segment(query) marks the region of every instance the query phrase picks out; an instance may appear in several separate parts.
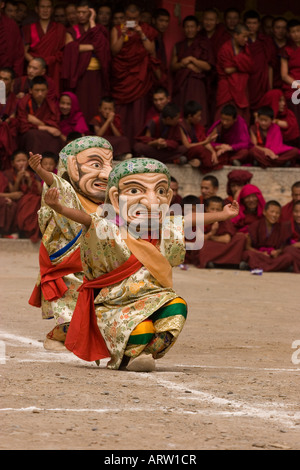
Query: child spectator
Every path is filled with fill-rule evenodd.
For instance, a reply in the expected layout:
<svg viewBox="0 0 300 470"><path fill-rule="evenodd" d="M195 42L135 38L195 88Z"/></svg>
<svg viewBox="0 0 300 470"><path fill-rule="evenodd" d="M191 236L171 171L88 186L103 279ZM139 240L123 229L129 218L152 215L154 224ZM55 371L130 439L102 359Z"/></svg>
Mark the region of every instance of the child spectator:
<svg viewBox="0 0 300 470"><path fill-rule="evenodd" d="M170 103L163 108L160 118L157 117L148 122L144 131L144 134L136 138L136 142L134 146L134 153L138 156L144 155L145 157L154 158L164 163L185 163L186 159L185 155L186 149L181 140L181 133L179 124L180 116L180 109L175 103Z"/></svg>
<svg viewBox="0 0 300 470"><path fill-rule="evenodd" d="M34 173L28 169L28 154L21 150L16 150L12 156L12 168L5 171L4 173L9 182L9 193L21 192L22 196L18 200L17 204L16 219L18 231L21 238L29 238L34 243L38 242L40 238L40 233L37 213L40 208L41 200L41 184L36 178Z"/></svg>
<svg viewBox="0 0 300 470"><path fill-rule="evenodd" d="M55 174L57 174L57 170L58 158L54 153L50 152L45 152L42 154L41 165L45 170L46 170ZM42 180L42 186L44 182Z"/></svg>
<svg viewBox="0 0 300 470"><path fill-rule="evenodd" d="M285 224L279 222L280 218L281 206L277 201L272 200L266 203L263 213L263 217L249 226L249 232L246 241L246 248L243 255L243 261L246 262L250 269L261 269L266 272L270 272L287 271L293 263L293 259L290 253L284 251L285 246L287 246L288 242L289 233ZM241 267L246 268L244 262Z"/></svg>
<svg viewBox="0 0 300 470"><path fill-rule="evenodd" d="M245 234L237 233L231 221L228 220L223 222L217 222L204 226L204 245L199 251L194 259L195 266L199 268L213 268L217 265L228 266L226 267L239 266L240 262L241 262L246 240ZM217 196L213 196L205 200L204 204L206 213L219 212L223 210L223 199Z"/></svg>
<svg viewBox="0 0 300 470"><path fill-rule="evenodd" d="M249 161L249 150L252 146L247 124L244 118L237 114L237 110L235 106L231 104L227 104L222 108L220 120L217 120L208 131L207 134L212 141L212 146L216 155L217 162L221 165L233 165L238 166Z"/></svg>
<svg viewBox="0 0 300 470"><path fill-rule="evenodd" d="M252 159L257 162L263 168L271 167L290 166L294 165L299 154L299 150L297 148L285 145L283 142L281 131L279 126L273 122L274 118L274 113L271 107L266 106L258 109L256 122L250 129L251 140L254 146L249 153Z"/></svg>
<svg viewBox="0 0 300 470"><path fill-rule="evenodd" d="M163 87L159 87L154 90L152 97L152 105L147 112L146 117L146 123L155 117L155 118L159 117L163 109L170 101L170 97L169 93L167 89Z"/></svg>
<svg viewBox="0 0 300 470"><path fill-rule="evenodd" d="M113 147L114 151L114 159L128 159L132 157L130 143L127 137L124 135L121 123L121 118L115 111L115 105L114 100L111 96L102 97L99 107L99 114L92 119L90 123L95 134L100 137L103 137L109 141Z"/></svg>
<svg viewBox="0 0 300 470"><path fill-rule="evenodd" d="M184 113L182 121L180 123L182 144L187 148L186 156L190 165L193 167L197 168L201 166L201 172L203 173L211 171L213 169L219 169L217 156L211 144L211 139L205 135L205 128L200 124L202 113L202 106L195 101L190 101L184 104Z"/></svg>
<svg viewBox="0 0 300 470"><path fill-rule="evenodd" d="M0 237L7 238L18 238L16 220L17 201L22 195L21 191L11 192L9 190L9 185L7 177L5 176L3 172L0 172Z"/></svg>
<svg viewBox="0 0 300 470"><path fill-rule="evenodd" d="M79 105L79 102L77 97L74 93L70 92L63 92L60 97L59 104L58 103L60 114L60 122L59 126L62 134L62 139L66 142L67 136L70 132L78 132L82 135L89 134L89 129Z"/></svg>

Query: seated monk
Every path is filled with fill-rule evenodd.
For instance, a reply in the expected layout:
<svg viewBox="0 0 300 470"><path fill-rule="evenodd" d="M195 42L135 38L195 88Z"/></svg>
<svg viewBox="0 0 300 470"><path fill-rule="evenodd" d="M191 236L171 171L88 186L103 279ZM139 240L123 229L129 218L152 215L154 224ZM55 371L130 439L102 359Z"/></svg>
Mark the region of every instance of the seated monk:
<svg viewBox="0 0 300 470"><path fill-rule="evenodd" d="M40 232L37 213L40 208L41 202L41 183L36 177L34 173L28 168L29 164L29 158L27 152L16 150L12 156L12 167L4 172L9 182L9 191L12 195L13 198L16 193L20 195L15 198L17 202L16 215L16 220L17 230L21 238L29 238L33 243L37 243L40 239Z"/></svg>
<svg viewBox="0 0 300 470"><path fill-rule="evenodd" d="M17 207L17 200L22 197L22 191L10 192L9 187L9 183L7 178L1 170L0 173L0 237L7 238L18 238L17 231L16 215Z"/></svg>
<svg viewBox="0 0 300 470"><path fill-rule="evenodd" d="M218 192L219 188L219 182L217 178L213 175L205 175L202 179L200 186L200 193L201 191L200 198L200 204L204 204L205 200L213 196L216 196Z"/></svg>
<svg viewBox="0 0 300 470"><path fill-rule="evenodd" d="M125 135L122 127L120 115L116 114L115 107L115 103L113 97L107 96L101 99L99 107L99 113L91 120L90 125L93 129L96 136L103 137L109 141L114 149L114 156L116 160L128 159L132 157L130 141Z"/></svg>
<svg viewBox="0 0 300 470"><path fill-rule="evenodd" d="M58 154L62 147L63 143L59 126L59 111L56 103L51 100L47 97L48 88L46 78L42 76L40 77L35 77L32 82L30 93L20 100L17 111L17 117L19 126L20 138L20 147L26 151L35 153L49 151Z"/></svg>
<svg viewBox="0 0 300 470"><path fill-rule="evenodd" d="M221 114L220 119L215 122L207 132L207 134L212 141L212 146L216 154L216 158L220 165L231 165L240 166L241 164L250 163L249 150L252 146L247 124L244 118L238 114L235 106L231 104L227 104L220 111Z"/></svg>
<svg viewBox="0 0 300 470"><path fill-rule="evenodd" d="M299 150L295 147L284 145L280 127L273 122L274 118L274 113L271 107L266 106L258 109L256 122L250 129L251 140L254 146L250 149L249 154L252 160L257 162L262 168L286 166L294 166L299 156Z"/></svg>
<svg viewBox="0 0 300 470"><path fill-rule="evenodd" d="M267 92L262 99L259 106L268 106L272 108L274 113L274 122L280 127L282 134L284 144L299 147L299 140L300 134L299 125L296 117L293 111L287 107L286 99L282 90L278 89L274 89Z"/></svg>
<svg viewBox="0 0 300 470"><path fill-rule="evenodd" d="M169 103L163 108L160 118L154 118L147 123L143 135L138 136L134 145L134 153L136 156L143 155L151 158L155 158L165 163L181 163L183 160L181 157L185 156L186 148L182 143L179 123L180 117L180 109L173 103ZM183 162L187 161L185 157Z"/></svg>
<svg viewBox="0 0 300 470"><path fill-rule="evenodd" d="M226 267L239 266L242 259L242 256L245 245L246 239L245 235L241 233L237 233L230 219L222 222L217 222L204 226L204 243L202 248L198 250L188 252L188 257L185 262L193 264L198 268L213 268L217 265L228 266ZM223 199L217 196L213 196L205 200L204 204L205 212L210 213L221 212L223 208ZM183 198L183 204L188 204L187 198Z"/></svg>
<svg viewBox="0 0 300 470"><path fill-rule="evenodd" d="M224 201L224 202L228 203L233 201L237 199L241 190L245 185L250 183L253 175L250 171L237 169L230 171L227 175L227 184L226 188L227 196Z"/></svg>
<svg viewBox="0 0 300 470"><path fill-rule="evenodd" d="M292 186L291 189L291 193L292 199L286 204L282 207L281 214L281 221L290 221L292 217L293 213L293 208L295 203L300 200L300 181L296 181Z"/></svg>
<svg viewBox="0 0 300 470"><path fill-rule="evenodd" d="M262 217L265 204L265 200L260 190L257 186L250 184L246 184L241 190L237 198L239 205L239 212L238 216L233 219L232 218L232 222L237 230L237 231L247 233L249 225Z"/></svg>
<svg viewBox="0 0 300 470"><path fill-rule="evenodd" d="M189 101L184 105L183 118L180 123L181 137L183 145L188 149L185 154L190 165L195 168L201 167L201 172L203 173L222 168L218 161L216 153L211 144L211 139L205 135L205 130L204 126L200 124L202 113L202 106L195 101Z"/></svg>
<svg viewBox="0 0 300 470"><path fill-rule="evenodd" d="M6 104L0 104L0 169L4 170L11 167L10 155L16 150L17 146L18 125L16 117L17 98L12 89L15 76L14 69L7 67L0 68L0 80L5 83L6 100Z"/></svg>
<svg viewBox="0 0 300 470"><path fill-rule="evenodd" d="M292 255L284 250L285 246L288 244L289 232L285 223L279 223L281 207L277 201L272 200L266 203L263 213L263 217L249 226L245 250L243 254L243 261L247 263L250 269L261 269L265 272L273 272L286 271L292 266L293 262Z"/></svg>
<svg viewBox="0 0 300 470"><path fill-rule="evenodd" d="M45 61L42 57L35 57L28 62L27 69L27 74L15 78L13 85L13 90L18 99L23 98L29 91L31 87L31 82L34 77L39 76L43 76L46 78L48 86L48 98L52 99L57 100L59 95L57 93L55 85L53 79L47 75L47 65Z"/></svg>
<svg viewBox="0 0 300 470"><path fill-rule="evenodd" d="M290 228L290 233L289 244L284 249L284 253L290 254L293 260L293 273L300 273L300 199L294 203L292 217L288 223Z"/></svg>

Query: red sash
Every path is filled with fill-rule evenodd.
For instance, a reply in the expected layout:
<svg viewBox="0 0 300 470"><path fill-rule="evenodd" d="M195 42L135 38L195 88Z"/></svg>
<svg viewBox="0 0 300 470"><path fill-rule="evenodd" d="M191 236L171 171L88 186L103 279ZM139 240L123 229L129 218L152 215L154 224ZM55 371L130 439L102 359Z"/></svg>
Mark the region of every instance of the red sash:
<svg viewBox="0 0 300 470"><path fill-rule="evenodd" d="M79 294L77 302L68 331L65 343L66 348L73 352L78 357L86 361L95 361L104 358L110 357L107 347L98 327L95 311L94 298L94 289L100 289L120 282L136 272L143 266L132 253L128 260L120 266L112 271L92 280L84 278L83 283L78 290Z"/></svg>
<svg viewBox="0 0 300 470"><path fill-rule="evenodd" d="M31 42L30 47L33 48L40 42L40 39L38 33L36 24L32 23L30 27L31 37Z"/></svg>
<svg viewBox="0 0 300 470"><path fill-rule="evenodd" d="M39 286L36 285L29 300L29 304L36 307L41 307L41 291L45 299L49 301L54 301L63 296L68 289L62 278L66 275L77 272L82 272L83 270L80 255L80 246L70 255L57 265L52 264L45 246L41 242L39 254L39 260L41 277L41 281Z"/></svg>
<svg viewBox="0 0 300 470"><path fill-rule="evenodd" d="M120 266L108 273L102 275L95 279L89 280L84 278L83 283L78 290L79 294L77 302L68 331L65 343L66 348L73 352L78 357L86 361L95 361L104 358L111 357L97 324L94 301L94 289L100 289L115 284L124 280L139 270L143 265L133 253L128 260ZM149 242L156 246L157 240L149 240Z"/></svg>

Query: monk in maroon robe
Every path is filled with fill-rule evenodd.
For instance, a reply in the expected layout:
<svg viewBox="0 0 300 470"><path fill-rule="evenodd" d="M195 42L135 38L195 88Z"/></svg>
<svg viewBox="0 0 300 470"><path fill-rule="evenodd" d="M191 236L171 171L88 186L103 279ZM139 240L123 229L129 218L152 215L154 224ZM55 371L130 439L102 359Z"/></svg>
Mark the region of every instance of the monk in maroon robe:
<svg viewBox="0 0 300 470"><path fill-rule="evenodd" d="M204 227L204 246L199 250L194 259L194 263L198 268L213 267L216 265L224 265L231 266L240 264L246 241L246 236L242 233L237 233L231 221L215 223ZM215 212L223 210L223 202L222 198L215 196L205 200L205 212Z"/></svg>
<svg viewBox="0 0 300 470"><path fill-rule="evenodd" d="M284 248L284 253L290 254L293 260L293 272L300 273L300 199L294 203L292 215L288 224L289 224L290 232L289 245Z"/></svg>
<svg viewBox="0 0 300 470"><path fill-rule="evenodd" d="M299 201L300 201L300 181L297 181L292 185L291 190L291 194L292 198L290 202L289 202L282 207L281 214L281 221L287 221L287 222L291 220L293 216L293 208L295 203Z"/></svg>
<svg viewBox="0 0 300 470"><path fill-rule="evenodd" d="M96 12L89 9L89 2L85 1L80 1L77 7L78 23L67 29L66 40L64 51L62 69L62 77L65 89L74 92L78 98L80 107L88 123L97 114L99 105L101 98L109 93L110 86L109 79L109 74L111 58L109 46L109 42L107 29L103 26L95 23Z"/></svg>
<svg viewBox="0 0 300 470"><path fill-rule="evenodd" d="M199 34L200 27L197 18L192 16L187 16L183 21L183 28L185 36L184 40L176 43L173 52L171 63L171 69L173 73L173 79L172 100L182 109L185 103L189 101L194 100L201 104L202 108L202 125L206 126L209 120L206 81L207 73L211 70L214 65L214 58L211 44L208 39Z"/></svg>
<svg viewBox="0 0 300 470"><path fill-rule="evenodd" d="M125 9L125 24L112 27L111 38L112 65L111 74L112 95L115 100L118 114L120 114L124 131L132 144L135 138L141 132L141 123L145 123L146 112L149 107L151 91L156 82L155 72L160 66L160 61L155 58L155 45L154 41L158 34L156 30L146 23L140 23L140 17L141 9L136 5L131 4Z"/></svg>
<svg viewBox="0 0 300 470"><path fill-rule="evenodd" d="M261 167L265 168L270 167L293 166L299 156L299 149L284 144L280 128L277 124L273 123L274 115L272 108L267 106L259 108L257 115L257 119L254 125L251 126L250 133L253 146L249 152L252 159L257 161Z"/></svg>
<svg viewBox="0 0 300 470"><path fill-rule="evenodd" d="M202 28L200 32L200 35L208 39L211 44L214 58L214 62L216 62L219 50L225 42L231 39L231 34L226 29L224 24L219 22L219 15L216 9L212 8L208 8L204 10L202 20ZM216 111L216 92L218 81L218 76L215 66L206 75L206 83L209 107L209 117L208 124L211 125L214 119Z"/></svg>
<svg viewBox="0 0 300 470"><path fill-rule="evenodd" d="M224 204L228 204L233 202L233 200L237 200L241 190L245 185L250 183L252 179L253 175L252 173L246 170L235 169L230 171L227 175L227 183L226 187L227 197L223 200Z"/></svg>
<svg viewBox="0 0 300 470"><path fill-rule="evenodd" d="M39 21L26 25L22 28L25 47L25 57L28 62L35 57L42 57L47 64L48 74L53 80L55 84L57 94L59 95L60 91L60 81L61 67L66 30L64 25L51 21L51 17L53 12L53 4L52 0L39 0L36 9L36 11L39 17Z"/></svg>
<svg viewBox="0 0 300 470"><path fill-rule="evenodd" d="M9 191L13 193L21 191L23 196L17 201L16 220L17 228L22 238L29 238L34 243L38 242L40 238L40 233L38 221L38 216L37 212L40 208L41 200L41 183L37 180L35 175L32 171L28 170L28 155L22 151L16 151L12 157L12 168L4 172L9 182Z"/></svg>
<svg viewBox="0 0 300 470"><path fill-rule="evenodd" d="M2 171L0 173L0 235L5 237L17 232L16 216L17 204L16 200L22 196L21 192L10 193L9 188L9 183L7 178Z"/></svg>
<svg viewBox="0 0 300 470"><path fill-rule="evenodd" d="M128 159L132 157L129 139L125 135L121 123L121 119L119 115L115 113L115 104L112 97L107 96L102 98L99 107L99 113L91 120L90 125L93 129L96 136L103 137L110 142L114 150L114 159Z"/></svg>
<svg viewBox="0 0 300 470"><path fill-rule="evenodd" d="M273 74L272 61L274 61L274 51L272 41L270 36L267 36L259 32L261 23L259 14L253 10L249 10L244 15L244 22L249 30L248 47L254 63L256 64L249 77L249 98L251 111L257 110L260 105L260 101L265 94L273 85L272 72Z"/></svg>
<svg viewBox="0 0 300 470"><path fill-rule="evenodd" d="M270 272L287 271L293 263L292 256L283 249L287 246L290 233L286 224L279 222L281 207L277 201L270 201L266 203L263 217L249 226L249 230L246 243L246 248L243 254L243 260L249 265L250 269L261 269L266 272Z"/></svg>
<svg viewBox="0 0 300 470"><path fill-rule="evenodd" d="M299 103L300 83L297 82L300 76L300 34L299 36L300 28L300 21L296 20L290 20L288 23L288 31L290 40L288 45L283 50L281 57L281 75L283 83L283 91L289 108L295 113L299 125L300 127L300 108Z"/></svg>
<svg viewBox="0 0 300 470"><path fill-rule="evenodd" d="M273 53L273 61L272 65L273 71L273 89L282 89L283 85L281 74L281 57L283 53L284 47L288 44L287 31L287 20L283 17L278 17L273 20L272 27L272 39L274 52Z"/></svg>
<svg viewBox="0 0 300 470"><path fill-rule="evenodd" d="M4 67L0 69L0 80L5 83L6 97L6 104L0 104L0 169L3 170L11 167L10 156L17 147L17 141L18 127L16 117L17 98L16 97L12 90L15 74L13 69L8 67Z"/></svg>
<svg viewBox="0 0 300 470"><path fill-rule="evenodd" d="M239 232L247 233L250 225L254 222L258 220L263 216L263 212L265 205L265 200L260 190L257 186L250 184L246 184L240 191L237 197L237 201L239 204L239 213L236 217L231 220L235 227Z"/></svg>
<svg viewBox="0 0 300 470"><path fill-rule="evenodd" d="M27 74L20 77L17 77L14 79L13 88L14 93L17 97L19 99L23 98L25 94L29 93L31 86L31 82L34 77L39 76L44 76L46 79L48 87L48 92L47 96L51 99L58 99L57 90L53 79L49 77L46 73L47 65L44 59L40 57L36 57L31 60L28 64L27 69Z"/></svg>
<svg viewBox="0 0 300 470"><path fill-rule="evenodd" d="M154 12L152 16L153 26L157 30L158 34L155 40L155 48L156 56L160 62L160 67L158 70L158 74L156 77L156 86L161 86L169 89L169 63L166 49L164 40L164 36L169 26L170 18L170 14L167 9L161 8L157 8Z"/></svg>
<svg viewBox="0 0 300 470"><path fill-rule="evenodd" d="M195 101L189 101L184 105L183 114L183 118L180 122L181 134L181 139L183 144L187 150L185 154L190 165L195 168L201 167L201 173L206 173L212 170L222 169L222 165L218 160L215 152L211 144L210 138L206 136L205 129L201 123L202 110L202 106Z"/></svg>
<svg viewBox="0 0 300 470"><path fill-rule="evenodd" d="M59 125L60 119L59 109L56 103L47 98L47 83L45 77L35 77L32 81L32 87L29 94L24 96L19 102L17 110L17 117L19 126L20 140L20 147L28 152L41 153L48 151L58 154L63 146L63 142L61 138L61 133Z"/></svg>
<svg viewBox="0 0 300 470"><path fill-rule="evenodd" d="M287 107L286 100L284 96L283 91L278 89L274 89L267 92L262 99L260 103L261 107L265 106L269 106L273 109L274 115L274 122L279 125L282 135L284 143L288 145L295 146L299 146L300 131L298 122L294 112Z"/></svg>
<svg viewBox="0 0 300 470"><path fill-rule="evenodd" d="M165 163L179 163L180 157L185 156L186 149L182 144L181 139L181 135L179 123L180 115L180 109L173 103L166 105L161 114L161 117L155 118L147 123L145 131L143 134L136 138L136 142L134 145L134 153L137 157L143 155L150 158L154 158Z"/></svg>
<svg viewBox="0 0 300 470"><path fill-rule="evenodd" d="M24 48L21 34L18 26L14 20L4 15L0 12L0 67L11 67L14 71L17 77L23 75L24 59Z"/></svg>
<svg viewBox="0 0 300 470"><path fill-rule="evenodd" d="M226 165L251 163L249 151L252 146L247 124L244 118L237 114L237 110L235 106L231 104L226 104L221 110L220 115L220 119L213 124L207 132L207 134L212 141L212 146L216 154L217 161L221 164Z"/></svg>
<svg viewBox="0 0 300 470"><path fill-rule="evenodd" d="M218 84L216 100L216 111L215 120L219 120L222 107L226 104L234 104L238 112L246 121L248 125L250 120L248 82L254 66L247 43L249 32L245 25L237 25L232 39L226 42L221 48L218 53L216 67L218 75Z"/></svg>

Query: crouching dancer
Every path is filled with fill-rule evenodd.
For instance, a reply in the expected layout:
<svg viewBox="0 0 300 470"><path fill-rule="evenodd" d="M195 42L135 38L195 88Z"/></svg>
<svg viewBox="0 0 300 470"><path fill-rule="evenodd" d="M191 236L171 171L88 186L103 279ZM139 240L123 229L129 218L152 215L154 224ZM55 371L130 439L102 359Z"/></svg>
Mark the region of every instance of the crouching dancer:
<svg viewBox="0 0 300 470"><path fill-rule="evenodd" d="M172 281L172 267L183 262L185 251L183 224L183 216L166 216L172 197L169 171L165 165L158 161L146 158L137 158L117 164L109 176L106 195L107 205L102 210L102 215L91 214L75 209L63 206L60 202L57 188L50 189L45 196L45 201L52 209L84 226L81 242L81 257L85 277L79 292L77 304L66 337L65 346L80 358L87 361L96 361L109 356L108 369L125 369L133 371L151 371L155 369L155 360L163 356L175 342L183 328L187 314L187 306L185 301L174 292ZM238 206L236 202L225 207L221 213L205 214L205 223L223 220L236 216L238 212ZM151 234L148 228L151 222ZM110 208L115 212L113 217ZM185 220L185 228L189 222Z"/></svg>

